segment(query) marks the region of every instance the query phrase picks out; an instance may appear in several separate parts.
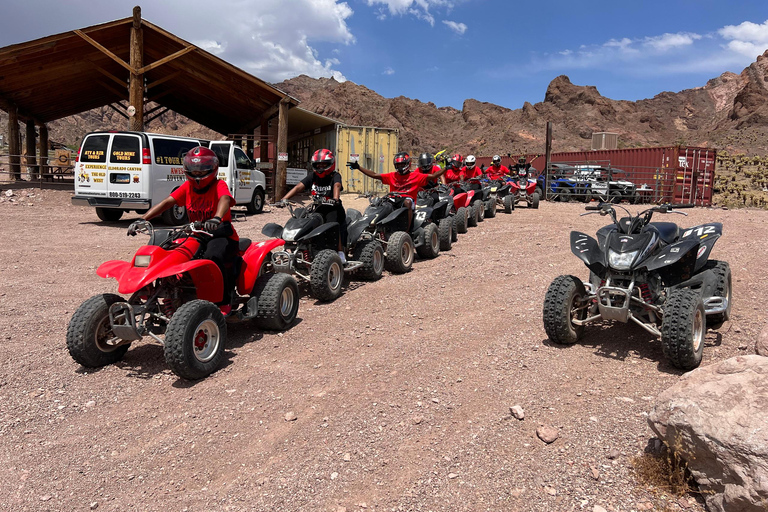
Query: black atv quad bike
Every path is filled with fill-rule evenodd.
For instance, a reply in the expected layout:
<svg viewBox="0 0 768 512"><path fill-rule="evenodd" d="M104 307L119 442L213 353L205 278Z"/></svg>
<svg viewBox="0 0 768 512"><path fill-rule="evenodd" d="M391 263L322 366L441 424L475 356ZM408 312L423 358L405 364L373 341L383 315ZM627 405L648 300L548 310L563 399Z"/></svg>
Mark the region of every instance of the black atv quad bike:
<svg viewBox="0 0 768 512"><path fill-rule="evenodd" d="M274 271L293 274L310 284L312 295L322 301L330 301L335 299L341 294L344 272L360 271L362 277L369 280L379 279L383 270L383 249L377 241L370 239L361 239L358 232L354 238L348 229L348 241L344 251L351 257L343 264L337 250L340 238L340 230L338 222L325 222L318 210L321 205L334 204L329 200L312 195L313 202L306 207L295 208L293 203L286 202L292 216L283 227L275 223L267 223L262 229L262 233L267 236L284 240L283 250L273 250L272 255L272 267ZM347 221L348 227L351 221L348 217Z"/></svg>
<svg viewBox="0 0 768 512"><path fill-rule="evenodd" d="M431 208L431 218L438 226L438 230L439 246L441 251L446 251L451 249L454 242L458 241L458 229L453 211L454 207L454 202L452 196L446 192L445 194L441 194L438 186L418 192L416 207L417 212L424 211L428 208Z"/></svg>
<svg viewBox="0 0 768 512"><path fill-rule="evenodd" d="M585 325L603 320L634 322L661 339L664 355L674 367L689 371L698 367L702 359L706 328L718 329L729 319L732 305L732 279L728 262L709 259L710 252L722 233L722 223L708 223L685 230L670 222L650 222L654 213L679 213L673 208L689 208L693 205L658 205L632 216L616 219L616 208L627 209L606 203L587 207L589 214L609 215L614 223L597 230L597 240L583 233L571 231L571 251L590 268L590 278L585 283L573 275L561 275L552 282L546 294L543 311L544 326L549 339L558 344L573 344L581 337Z"/></svg>

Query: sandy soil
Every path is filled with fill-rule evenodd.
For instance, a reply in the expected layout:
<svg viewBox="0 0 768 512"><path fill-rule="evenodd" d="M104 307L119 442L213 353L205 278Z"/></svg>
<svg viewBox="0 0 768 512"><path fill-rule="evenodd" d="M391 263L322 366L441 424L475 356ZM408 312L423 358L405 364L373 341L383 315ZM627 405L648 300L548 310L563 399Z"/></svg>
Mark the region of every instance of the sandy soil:
<svg viewBox="0 0 768 512"><path fill-rule="evenodd" d="M129 259L142 240L124 235L134 213L113 224L100 223L92 209L71 206L68 192L32 189L0 194L3 243L0 247L0 339L3 343L0 377L0 510L219 511L274 510L558 511L603 509L617 511L648 509L704 510L696 499L664 501L637 481L630 459L642 452L652 435L645 418L657 395L681 376L664 361L659 342L636 325L592 327L578 345L563 347L548 342L542 326L542 303L547 286L559 273L586 277L586 268L569 252L570 229L593 233L606 222L598 216L579 217L584 205L543 203L539 210L519 208L473 227L451 250L430 261L417 261L408 275L386 275L377 283L350 282L337 302L326 304L304 297L297 322L288 332L264 334L245 324L231 324L224 368L198 383L180 380L166 367L160 346L147 342L134 343L121 363L96 370L83 369L70 358L64 341L68 320L80 303L94 294L116 291L116 283L96 277L95 268L108 259ZM703 364L754 351L754 341L765 319L762 305L768 301L768 282L762 278L768 235L768 211L695 209L687 218L667 216L685 227L716 219L725 225L712 257L729 261L733 270L735 303L732 321L708 333ZM286 209L251 216L236 225L241 235L260 241L263 223L286 220ZM559 439L547 445L536 437L541 424L557 428ZM509 415L515 404L525 409L523 421ZM365 201L346 199L347 208Z"/></svg>

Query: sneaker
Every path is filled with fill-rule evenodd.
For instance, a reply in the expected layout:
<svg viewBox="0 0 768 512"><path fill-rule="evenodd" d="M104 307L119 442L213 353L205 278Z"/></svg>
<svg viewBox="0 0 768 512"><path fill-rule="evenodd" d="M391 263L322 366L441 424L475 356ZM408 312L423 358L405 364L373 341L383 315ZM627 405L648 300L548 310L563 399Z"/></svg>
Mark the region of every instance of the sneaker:
<svg viewBox="0 0 768 512"><path fill-rule="evenodd" d="M342 262L342 264L346 264L347 261L346 260L345 253L342 251L337 251L340 258Z"/></svg>

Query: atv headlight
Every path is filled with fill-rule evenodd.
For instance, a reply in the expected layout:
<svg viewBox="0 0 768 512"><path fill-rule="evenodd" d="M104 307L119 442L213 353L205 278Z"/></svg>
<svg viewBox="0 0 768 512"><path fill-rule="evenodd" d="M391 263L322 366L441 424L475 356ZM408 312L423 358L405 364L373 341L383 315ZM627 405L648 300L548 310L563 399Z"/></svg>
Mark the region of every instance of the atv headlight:
<svg viewBox="0 0 768 512"><path fill-rule="evenodd" d="M299 233L300 229L301 228L296 228L294 229L284 229L282 238L286 241L295 241L295 236Z"/></svg>
<svg viewBox="0 0 768 512"><path fill-rule="evenodd" d="M609 266L617 270L629 270L632 264L639 251L635 251L622 253L609 249L608 252L608 260Z"/></svg>
<svg viewBox="0 0 768 512"><path fill-rule="evenodd" d="M136 255L134 261L134 267L148 267L150 263L151 257L150 255Z"/></svg>

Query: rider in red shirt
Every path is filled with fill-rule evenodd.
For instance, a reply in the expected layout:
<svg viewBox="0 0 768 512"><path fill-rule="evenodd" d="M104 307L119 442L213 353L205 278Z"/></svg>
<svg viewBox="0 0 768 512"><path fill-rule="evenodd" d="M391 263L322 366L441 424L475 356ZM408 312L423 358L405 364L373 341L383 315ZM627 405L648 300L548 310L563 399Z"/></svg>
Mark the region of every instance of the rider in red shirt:
<svg viewBox="0 0 768 512"><path fill-rule="evenodd" d="M219 304L224 314L228 314L231 309L230 304L236 283L235 264L239 254L239 238L233 226L230 207L236 203L226 183L217 177L219 162L215 153L207 147L198 146L188 151L183 158L183 167L187 180L166 198L152 207L136 221L129 226L127 234L134 236L145 220L152 219L174 205L184 205L190 222L202 222L204 230L212 234L212 238L207 242L202 258L213 261L221 270L224 284L224 295Z"/></svg>
<svg viewBox="0 0 768 512"><path fill-rule="evenodd" d="M461 171L461 166L460 162L457 162L452 158L447 161L446 167L446 171L443 177L443 182L448 185L456 182L463 181L463 175Z"/></svg>
<svg viewBox="0 0 768 512"><path fill-rule="evenodd" d="M501 164L501 157L498 155L494 155L491 166L486 169L486 173L487 177L491 180L502 180L510 173L509 169L505 166Z"/></svg>
<svg viewBox="0 0 768 512"><path fill-rule="evenodd" d="M476 159L474 155L468 155L465 161L465 165L461 168L461 172L464 180L480 177L483 174L480 168L476 166Z"/></svg>
<svg viewBox="0 0 768 512"><path fill-rule="evenodd" d="M418 191L422 189L427 185L429 181L439 178L445 171L444 168L430 174L423 174L419 172L411 172L411 159L407 152L400 152L395 155L393 161L396 172L382 174L378 174L368 169L362 168L356 160L346 163L351 169L358 170L370 178L381 181L390 186L390 192L398 192L405 196L403 204L408 210L408 224L411 225Z"/></svg>

